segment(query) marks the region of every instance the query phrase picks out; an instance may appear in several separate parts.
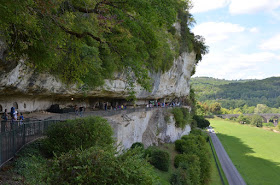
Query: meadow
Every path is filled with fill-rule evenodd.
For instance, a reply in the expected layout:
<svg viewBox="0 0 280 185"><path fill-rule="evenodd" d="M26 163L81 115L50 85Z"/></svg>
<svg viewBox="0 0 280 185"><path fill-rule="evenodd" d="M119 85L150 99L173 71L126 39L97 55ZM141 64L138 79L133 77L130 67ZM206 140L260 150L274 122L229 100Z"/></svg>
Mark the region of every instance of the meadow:
<svg viewBox="0 0 280 185"><path fill-rule="evenodd" d="M280 140L280 134L270 131L255 127L252 127L248 125L242 125L236 122L228 121L221 119L216 118L209 120L217 135L221 141L224 147L232 161L248 185L271 185L280 184Z"/></svg>

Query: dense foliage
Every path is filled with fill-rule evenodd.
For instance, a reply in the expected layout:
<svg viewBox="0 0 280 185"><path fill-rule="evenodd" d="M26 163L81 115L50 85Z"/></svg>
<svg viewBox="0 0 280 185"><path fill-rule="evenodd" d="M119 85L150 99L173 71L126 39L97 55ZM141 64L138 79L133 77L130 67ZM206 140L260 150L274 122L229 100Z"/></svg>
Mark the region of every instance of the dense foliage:
<svg viewBox="0 0 280 185"><path fill-rule="evenodd" d="M33 143L30 144L25 147L17 154L14 167L14 171L18 174L24 177L24 180L26 184L35 185L39 184L42 185L46 185L47 183L47 179L49 175L48 170L48 161L44 156L42 152L42 140L38 140Z"/></svg>
<svg viewBox="0 0 280 185"><path fill-rule="evenodd" d="M136 142L132 144L131 149L137 148L141 148L139 149L144 150L144 144L140 142Z"/></svg>
<svg viewBox="0 0 280 185"><path fill-rule="evenodd" d="M19 159L17 159L15 167L17 173L24 176L26 183L31 185L42 184L144 184L159 184L158 179L154 173L153 168L144 157L143 150L138 147L128 150L118 151L116 147L112 145L112 129L107 121L102 118L91 118L93 117L73 120L68 122L55 123L63 128L56 131L58 132L49 132L47 137L56 138L61 141L54 142L56 155L52 156L46 156L44 152L51 153L53 148L44 146L48 138L30 145L23 150L19 155ZM65 138L56 137L61 136L65 133ZM87 132L84 125L89 127ZM85 132L84 136L80 135L81 132ZM71 129L64 124L67 123ZM72 139L77 140L76 144ZM57 147L62 147L62 151ZM45 150L50 148L50 152ZM87 123L91 122L92 126ZM61 145L62 141L65 146ZM104 127L105 124L109 127ZM100 136L96 137L97 133ZM53 126L50 130L54 129Z"/></svg>
<svg viewBox="0 0 280 185"><path fill-rule="evenodd" d="M232 118L242 124L250 124L257 127L262 127L263 125L264 120L263 119L260 115L255 114L250 116L246 116L242 114L237 117L239 118ZM272 124L271 122L272 126L275 126ZM273 121L272 119L271 121Z"/></svg>
<svg viewBox="0 0 280 185"><path fill-rule="evenodd" d="M201 60L202 55L208 52L208 48L204 44L204 38L192 34L189 27L194 21L189 11L189 1L173 0L143 0L139 1L131 0L49 0L27 0L23 1L13 0L0 0L0 34L5 40L9 50L5 54L7 61L26 59L30 67L34 67L38 71L47 71L59 77L66 83L80 83L85 88L101 85L105 78L112 78L113 72L124 71L128 77L128 83L131 85L135 80L145 88L149 88L150 83L148 75L148 70L159 71L165 71L171 67L174 59L181 52L188 52L195 51L197 61ZM172 25L176 22L182 23L180 35Z"/></svg>
<svg viewBox="0 0 280 185"><path fill-rule="evenodd" d="M178 127L184 129L187 124L191 124L192 120L192 116L189 111L189 109L185 108L173 108L172 110L172 114L173 114L175 119L175 123L176 127Z"/></svg>
<svg viewBox="0 0 280 185"><path fill-rule="evenodd" d="M115 149L103 147L101 148L95 148L94 147L84 150L79 150L71 151L67 153L63 154L59 157L55 158L52 165L50 176L50 183L53 184L97 184L95 185L104 184L144 184L142 185L151 184L156 184L157 180L152 174L152 167L144 160L139 151L135 150L130 150L122 154L118 154Z"/></svg>
<svg viewBox="0 0 280 185"><path fill-rule="evenodd" d="M194 115L193 118L193 122L195 122L195 124L196 124L198 128L205 128L209 126L210 124L210 122L202 116L200 115Z"/></svg>
<svg viewBox="0 0 280 185"><path fill-rule="evenodd" d="M170 156L168 152L161 150L155 147L150 147L145 150L145 155L149 157L149 160L148 160L150 163L151 164L158 169L164 171L168 171L169 167Z"/></svg>
<svg viewBox="0 0 280 185"><path fill-rule="evenodd" d="M210 160L209 158L210 152L206 142L207 136L200 130L196 130L189 135L184 136L179 140L175 141L175 148L180 154L176 155L174 161L174 166L179 168L177 172L176 171L171 180L171 184L205 184L209 181L210 175ZM179 178L177 174L181 174L184 169L186 170L186 178ZM172 182L172 179L177 182Z"/></svg>
<svg viewBox="0 0 280 185"><path fill-rule="evenodd" d="M51 154L54 153L58 155L69 151L77 148L81 148L86 149L94 146L98 146L105 147L112 146L114 142L113 137L112 139L113 132L110 126L107 121L103 118L99 117L86 117L88 118L83 118L72 120L68 120L65 122L59 122L53 125L48 129L47 133L47 137L44 143L44 147L47 153Z"/></svg>
<svg viewBox="0 0 280 185"><path fill-rule="evenodd" d="M247 80L233 81L221 80L210 78L191 78L191 84L198 96L198 100L204 103L205 102L215 101L221 104L223 108L231 109L237 108L257 106L257 104L264 104L269 107L276 108L280 107L280 86L279 88L280 81L280 77L275 77L269 78L262 80Z"/></svg>

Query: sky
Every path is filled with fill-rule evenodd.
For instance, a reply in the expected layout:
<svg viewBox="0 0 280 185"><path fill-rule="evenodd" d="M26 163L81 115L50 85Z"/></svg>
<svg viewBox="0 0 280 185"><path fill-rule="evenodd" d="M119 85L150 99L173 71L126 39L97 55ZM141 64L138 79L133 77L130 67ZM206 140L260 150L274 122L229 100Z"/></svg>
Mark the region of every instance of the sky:
<svg viewBox="0 0 280 185"><path fill-rule="evenodd" d="M280 76L280 0L192 0L193 7L190 12L194 16L196 23L191 30L197 35L202 35L205 39L206 45L209 45L209 52L197 66L195 76L206 76L215 78L232 80L247 79L262 79L274 76Z"/></svg>

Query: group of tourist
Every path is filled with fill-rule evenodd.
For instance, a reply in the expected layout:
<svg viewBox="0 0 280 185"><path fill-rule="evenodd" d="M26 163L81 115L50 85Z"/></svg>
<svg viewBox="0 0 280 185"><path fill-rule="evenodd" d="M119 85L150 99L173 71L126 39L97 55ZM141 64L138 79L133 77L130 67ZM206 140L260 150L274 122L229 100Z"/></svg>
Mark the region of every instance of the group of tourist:
<svg viewBox="0 0 280 185"><path fill-rule="evenodd" d="M10 114L11 122L13 122L19 121L19 122L21 125L24 119L23 114L19 112L13 107L11 107L11 111L9 115L6 108L2 116L2 118L4 121L8 121L9 117Z"/></svg>
<svg viewBox="0 0 280 185"><path fill-rule="evenodd" d="M14 107L11 107L11 110L9 114L6 108L1 118L3 119L1 126L3 128L0 130L4 130L4 127L7 131L8 125L9 116L10 118L11 127L16 124L17 125L22 125L23 123L24 118L22 113L18 112Z"/></svg>
<svg viewBox="0 0 280 185"><path fill-rule="evenodd" d="M85 108L83 106L77 107L79 106L75 105L75 113L76 115L80 115L81 118L83 116L83 112L85 112Z"/></svg>
<svg viewBox="0 0 280 185"><path fill-rule="evenodd" d="M163 103L151 101L150 100L149 104L146 105L147 108L158 107L177 107L175 106L179 107L180 106L180 102L175 102L167 103Z"/></svg>

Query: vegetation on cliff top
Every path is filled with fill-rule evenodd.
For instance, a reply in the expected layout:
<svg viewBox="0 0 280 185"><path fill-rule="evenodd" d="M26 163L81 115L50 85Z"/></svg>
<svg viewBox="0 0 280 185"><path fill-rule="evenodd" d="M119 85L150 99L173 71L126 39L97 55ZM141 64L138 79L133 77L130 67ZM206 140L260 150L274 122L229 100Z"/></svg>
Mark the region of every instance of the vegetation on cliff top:
<svg viewBox="0 0 280 185"><path fill-rule="evenodd" d="M59 77L66 83L78 83L87 87L95 87L103 84L105 78L112 78L113 73L117 71L124 71L128 77L128 83L132 84L135 80L145 88L149 90L150 82L148 75L149 70L158 71L164 71L170 68L175 57L181 52L195 52L197 61L201 60L201 56L209 51L204 44L204 38L192 34L189 27L195 22L188 10L191 6L189 1L175 0L143 0L139 1L131 0L29 0L22 1L14 0L0 0L0 34L5 38L8 48L5 61L17 60L21 58L26 58L29 65L39 71L47 71ZM177 32L173 25L176 21L181 23L181 35Z"/></svg>

